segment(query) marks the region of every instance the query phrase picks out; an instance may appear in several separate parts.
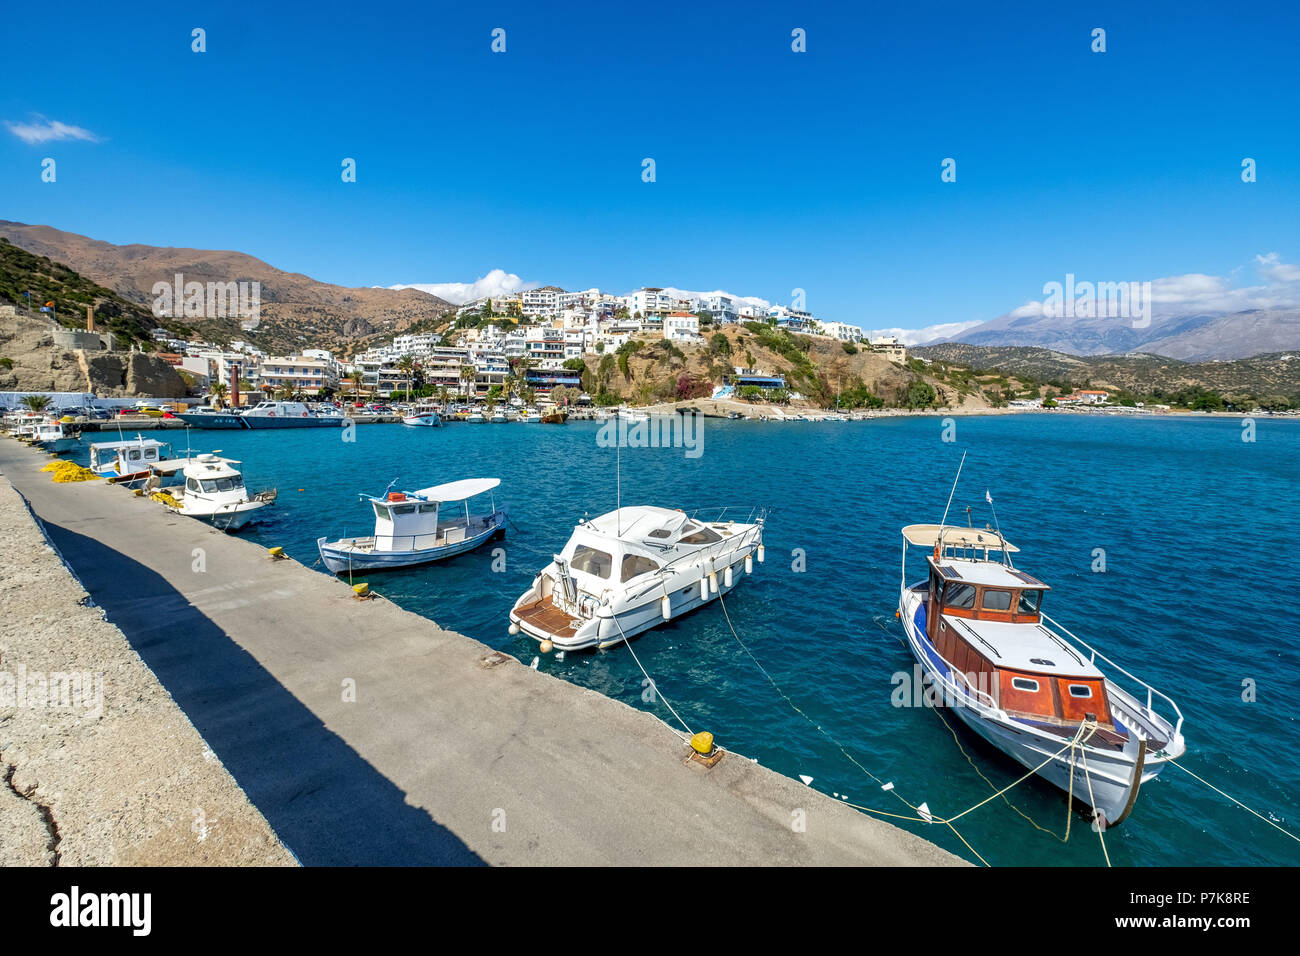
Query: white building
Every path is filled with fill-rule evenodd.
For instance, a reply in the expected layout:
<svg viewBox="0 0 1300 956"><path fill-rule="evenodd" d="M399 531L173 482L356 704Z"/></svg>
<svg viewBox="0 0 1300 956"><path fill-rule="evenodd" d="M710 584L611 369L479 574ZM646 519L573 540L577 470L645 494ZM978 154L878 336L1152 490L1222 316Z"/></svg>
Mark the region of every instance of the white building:
<svg viewBox="0 0 1300 956"><path fill-rule="evenodd" d="M666 316L663 323L663 333L665 340L678 342L697 343L701 341L702 337L699 331L699 317L689 312L673 312Z"/></svg>

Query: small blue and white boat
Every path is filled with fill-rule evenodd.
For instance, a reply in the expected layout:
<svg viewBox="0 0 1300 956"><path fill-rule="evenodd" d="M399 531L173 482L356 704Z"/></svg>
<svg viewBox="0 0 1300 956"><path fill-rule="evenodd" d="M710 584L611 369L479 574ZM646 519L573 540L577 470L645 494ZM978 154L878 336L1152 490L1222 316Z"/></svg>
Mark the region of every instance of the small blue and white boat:
<svg viewBox="0 0 1300 956"><path fill-rule="evenodd" d="M402 417L402 423L407 426L426 427L436 427L441 425L441 417L436 406L429 404L419 404Z"/></svg>
<svg viewBox="0 0 1300 956"><path fill-rule="evenodd" d="M459 480L411 492L389 492L382 497L362 495L361 499L369 502L375 515L374 535L364 537L344 538L329 543L324 536L317 541L323 564L333 573L406 567L440 560L470 551L504 533L506 513L495 506L494 495L490 499L490 510L485 513L471 513L470 499L489 493L501 483L496 477ZM444 507L463 502L464 510Z"/></svg>

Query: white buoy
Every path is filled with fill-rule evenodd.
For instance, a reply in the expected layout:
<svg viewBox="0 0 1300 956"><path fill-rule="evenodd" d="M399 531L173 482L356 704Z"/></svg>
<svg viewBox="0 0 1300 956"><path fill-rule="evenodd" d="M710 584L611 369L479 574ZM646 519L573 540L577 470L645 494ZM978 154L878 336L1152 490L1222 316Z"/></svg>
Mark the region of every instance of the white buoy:
<svg viewBox="0 0 1300 956"><path fill-rule="evenodd" d="M544 640L540 642L539 647L542 653L549 653L553 647L553 643L549 640Z"/></svg>
<svg viewBox="0 0 1300 956"><path fill-rule="evenodd" d="M520 630L519 625L515 623L511 623L508 629L508 633L513 636L518 634Z"/></svg>
<svg viewBox="0 0 1300 956"><path fill-rule="evenodd" d="M799 776L802 782L807 786L811 784L814 778L814 777L808 775L804 775L800 774Z"/></svg>
<svg viewBox="0 0 1300 956"><path fill-rule="evenodd" d="M666 595L661 598L661 614L665 622L671 618L671 602L669 596Z"/></svg>
<svg viewBox="0 0 1300 956"><path fill-rule="evenodd" d="M763 563L765 559L765 549L764 545L760 544L757 549L757 559L759 563Z"/></svg>
<svg viewBox="0 0 1300 956"><path fill-rule="evenodd" d="M744 570L746 575L753 574L753 558L752 554L747 554L744 561Z"/></svg>
<svg viewBox="0 0 1300 956"><path fill-rule="evenodd" d="M733 586L733 573L732 566L728 565L724 570L724 585L727 589L731 589Z"/></svg>
<svg viewBox="0 0 1300 956"><path fill-rule="evenodd" d="M711 571L708 576L708 585L710 593L715 594L718 592L717 572Z"/></svg>
<svg viewBox="0 0 1300 956"><path fill-rule="evenodd" d="M929 822L933 822L933 817L926 802L924 802L917 807L918 812L922 818Z"/></svg>

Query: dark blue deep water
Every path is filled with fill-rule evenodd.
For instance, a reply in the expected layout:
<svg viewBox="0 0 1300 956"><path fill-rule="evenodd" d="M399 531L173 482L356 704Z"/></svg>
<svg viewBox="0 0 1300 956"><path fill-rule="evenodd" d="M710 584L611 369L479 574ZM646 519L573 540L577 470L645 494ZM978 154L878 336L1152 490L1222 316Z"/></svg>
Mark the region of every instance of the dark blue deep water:
<svg viewBox="0 0 1300 956"><path fill-rule="evenodd" d="M1271 819L1300 834L1300 728L1290 695L1300 689L1296 538L1300 523L1300 423L1260 419L1254 443L1242 441L1242 422L1225 419L1131 419L1022 415L957 419L955 443L943 442L941 419L913 417L854 423L754 423L707 420L701 457L687 459L681 449L623 449L622 501L675 507L768 505L767 560L726 602L739 635L790 697L870 771L942 816L965 810L992 792L970 761L1000 788L1022 774L1020 768L960 728L955 738L933 710L891 707L892 673L912 670L896 620L901 525L939 521L962 451L969 453L950 520L990 520L984 490L991 491L1005 535L1022 549L1016 564L1052 584L1047 613L1179 703L1185 716L1186 766ZM494 573L489 549L428 567L367 577L375 590L405 607L529 662L538 653L532 640L507 635L507 610L585 513L595 516L615 507L615 452L598 446L593 422L563 425L460 425L431 429L365 425L348 444L333 428L278 432L190 432L194 449L242 458L250 485L275 484L281 492L271 520L243 534L313 565L317 536L368 533L373 525L356 493L381 493L393 477L407 490L463 477L498 476L514 522L505 541L506 571ZM815 788L891 812L906 811L782 700L736 642L717 603L637 638L634 649L662 692L694 729L711 729L719 743L789 776L811 775ZM1131 819L1105 835L1115 865L1300 864L1300 846L1170 765L1142 794ZM1076 815L1069 842L1062 843L997 799L957 825L986 861L997 864L1102 865L1100 841ZM601 653L543 657L539 668L675 722L661 703L642 703L643 679L625 646ZM1065 795L1035 778L1011 791L1011 802L1040 825L1063 835L1067 815ZM901 823L968 859L974 859L945 826ZM1095 549L1105 549L1106 571L1093 572ZM805 555L806 571L792 571L794 549ZM1243 701L1244 681L1254 681L1256 701ZM184 434L160 434L184 451Z"/></svg>

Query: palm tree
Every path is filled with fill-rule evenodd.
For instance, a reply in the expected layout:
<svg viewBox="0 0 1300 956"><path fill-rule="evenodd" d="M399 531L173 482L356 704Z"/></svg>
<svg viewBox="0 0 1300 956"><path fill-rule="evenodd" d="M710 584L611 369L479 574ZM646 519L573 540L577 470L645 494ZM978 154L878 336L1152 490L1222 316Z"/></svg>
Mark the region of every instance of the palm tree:
<svg viewBox="0 0 1300 956"><path fill-rule="evenodd" d="M50 405L52 400L49 395L34 394L25 396L22 400L22 404L31 411L37 414L43 413Z"/></svg>
<svg viewBox="0 0 1300 956"><path fill-rule="evenodd" d="M405 354L398 359L396 363L396 368L401 372L405 373L407 386L406 389L406 402L410 401L411 384L416 364L414 357L409 354Z"/></svg>
<svg viewBox="0 0 1300 956"><path fill-rule="evenodd" d="M210 386L214 405L219 408L224 407L224 400L228 390L228 385L219 381Z"/></svg>
<svg viewBox="0 0 1300 956"><path fill-rule="evenodd" d="M359 398L362 392L364 383L364 373L358 368L353 371L345 380L351 383L353 398L355 399Z"/></svg>
<svg viewBox="0 0 1300 956"><path fill-rule="evenodd" d="M465 365L460 367L460 379L465 396L468 400L468 385L473 382L477 375L477 371L475 367L471 365Z"/></svg>

